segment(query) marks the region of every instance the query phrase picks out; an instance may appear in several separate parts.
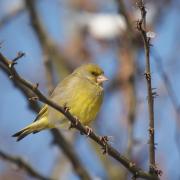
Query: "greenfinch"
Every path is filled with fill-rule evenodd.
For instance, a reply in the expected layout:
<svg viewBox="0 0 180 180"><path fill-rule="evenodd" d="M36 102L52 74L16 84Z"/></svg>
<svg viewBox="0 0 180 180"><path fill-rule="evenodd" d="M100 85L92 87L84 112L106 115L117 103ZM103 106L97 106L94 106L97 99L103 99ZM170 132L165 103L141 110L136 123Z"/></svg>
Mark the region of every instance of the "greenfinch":
<svg viewBox="0 0 180 180"><path fill-rule="evenodd" d="M105 76L103 71L98 65L94 64L85 64L74 70L72 74L68 75L61 83L59 83L52 93L50 99L59 105L63 107L68 107L70 113L79 120L82 124L86 126L90 124L95 118L100 109L103 99L104 90L103 89L103 81L109 80ZM17 141L22 139L29 134L38 132L45 129L56 128L68 128L70 124L66 117L61 113L51 107L47 105L44 105L38 114L34 122L24 128L18 132L13 135L13 137L17 137Z"/></svg>

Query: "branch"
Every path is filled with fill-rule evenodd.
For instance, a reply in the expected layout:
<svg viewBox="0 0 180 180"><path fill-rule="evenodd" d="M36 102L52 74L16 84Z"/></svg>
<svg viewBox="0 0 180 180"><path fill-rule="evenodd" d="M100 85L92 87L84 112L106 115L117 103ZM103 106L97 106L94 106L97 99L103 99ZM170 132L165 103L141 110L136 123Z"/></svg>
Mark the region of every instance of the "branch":
<svg viewBox="0 0 180 180"><path fill-rule="evenodd" d="M146 8L145 8L143 0L140 0L136 3L141 13L141 19L137 21L137 28L141 34L143 40L145 53L146 61L145 76L147 84L148 102L149 120L149 171L151 174L155 174L158 175L158 174L155 161L155 147L154 136L155 132L154 127L154 94L152 91L151 73L150 60L150 39L151 38L147 37L146 26Z"/></svg>
<svg viewBox="0 0 180 180"><path fill-rule="evenodd" d="M75 171L78 175L80 177L83 179L87 180L90 179L90 176L78 158L77 154L72 150L73 148L70 143L68 143L64 137L57 129L52 129L51 132L53 136L53 143L57 145L64 153L70 161ZM34 94L30 89L23 85L20 81L16 81L16 79L15 79L12 81L15 87L19 88L19 89L24 95L24 96L28 98L28 99L34 96ZM39 112L40 108L39 103L38 105L37 101L29 101L29 106L31 110L37 113ZM3 64L0 61L0 66L3 71L10 77L12 76L12 74L10 70ZM17 64L17 60L22 57L21 53L18 53L17 57L11 62L15 63L16 62Z"/></svg>
<svg viewBox="0 0 180 180"><path fill-rule="evenodd" d="M147 173L138 167L132 162L128 159L122 155L115 149L111 146L109 145L107 141L102 141L102 137L99 136L92 131L93 132L88 133L86 128L74 117L72 116L68 110L58 105L44 96L39 90L37 84L32 84L21 77L17 72L13 65L12 61L10 61L0 53L0 62L4 63L3 64L11 73L12 78L10 79L18 81L21 83L34 93L35 96L42 102L49 105L50 106L63 114L73 125L73 126L83 134L89 135L89 137L97 143L104 149L106 150L106 153L115 159L119 162L125 167L136 177L140 177L146 179L159 179L158 177Z"/></svg>
<svg viewBox="0 0 180 180"><path fill-rule="evenodd" d="M37 178L41 180L51 180L51 179L42 175L38 172L25 161L21 158L19 157L15 157L6 153L1 150L0 151L0 158L1 158L14 164L20 168L24 169L30 176Z"/></svg>

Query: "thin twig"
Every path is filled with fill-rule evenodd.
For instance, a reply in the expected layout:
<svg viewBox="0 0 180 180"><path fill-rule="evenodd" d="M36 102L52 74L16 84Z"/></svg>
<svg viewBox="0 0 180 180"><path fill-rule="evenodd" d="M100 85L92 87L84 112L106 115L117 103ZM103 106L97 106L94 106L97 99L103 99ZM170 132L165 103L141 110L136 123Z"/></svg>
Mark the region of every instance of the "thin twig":
<svg viewBox="0 0 180 180"><path fill-rule="evenodd" d="M147 84L148 102L149 120L149 169L150 173L155 173L156 166L155 161L155 147L154 136L155 132L154 127L154 99L152 89L151 75L150 58L150 39L151 38L147 37L146 26L146 11L143 0L139 0L138 2L137 0L137 5L141 13L141 18L137 23L137 28L140 32L141 33L144 45L144 46L146 61L145 76Z"/></svg>
<svg viewBox="0 0 180 180"><path fill-rule="evenodd" d="M14 164L18 167L23 169L31 176L38 179L43 180L53 180L50 178L46 177L42 175L38 172L27 162L22 159L23 158L13 156L6 153L1 150L0 151L0 158L10 162Z"/></svg>
<svg viewBox="0 0 180 180"><path fill-rule="evenodd" d="M75 128L81 132L81 134L86 134L87 136L87 130L75 117L74 118L66 108L66 110L62 107L58 105L44 96L39 90L37 84L34 85L22 78L17 72L14 66L13 64L12 66L12 61L10 61L0 53L0 62L11 72L12 78L10 79L18 81L31 90L38 99L46 104L47 104L63 114L73 125ZM108 154L119 162L131 172L134 176L139 177L146 179L159 179L158 177L148 173L144 171L138 167L132 162L124 156L120 154L117 150L108 144L108 142L106 142L102 141L102 137L99 136L92 131L92 132L89 133L89 138L90 138L100 145L103 149L105 149L107 154Z"/></svg>

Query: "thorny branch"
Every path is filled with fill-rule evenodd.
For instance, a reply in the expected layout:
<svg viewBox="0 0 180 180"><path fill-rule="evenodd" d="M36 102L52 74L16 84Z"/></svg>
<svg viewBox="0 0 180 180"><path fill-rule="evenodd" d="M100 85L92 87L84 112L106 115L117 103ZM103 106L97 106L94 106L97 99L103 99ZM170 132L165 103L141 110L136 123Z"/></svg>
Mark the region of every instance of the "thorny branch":
<svg viewBox="0 0 180 180"><path fill-rule="evenodd" d="M147 36L146 25L146 9L143 0L138 0L136 4L139 9L141 13L141 19L137 21L137 28L141 34L143 40L145 53L146 61L145 76L147 84L148 102L149 120L149 172L152 174L158 175L161 174L160 170L157 169L155 161L155 140L154 136L155 132L154 127L154 94L152 91L151 73L150 58L150 37Z"/></svg>
<svg viewBox="0 0 180 180"><path fill-rule="evenodd" d="M66 140L62 134L56 129L52 129L51 132L53 136L53 143L57 145L64 153L68 158L73 166L74 169L78 176L85 180L91 179L90 178L90 177L78 158L77 154L73 151L71 146ZM15 79L12 81L16 88L17 86L24 95L26 97L29 99L34 96L33 92L25 86L20 82ZM29 101L29 106L31 110L37 113L39 112L40 108L39 103L38 105L37 101ZM3 71L11 78L12 78L12 74L10 71L4 64L0 63L0 66ZM18 62L14 63L14 62L18 60L24 53L18 53L17 57L13 59L12 64L14 65Z"/></svg>
<svg viewBox="0 0 180 180"><path fill-rule="evenodd" d="M87 130L76 118L72 116L68 110L58 105L44 96L39 90L37 84L32 84L24 79L19 75L14 67L14 65L12 65L12 61L9 60L0 53L0 62L10 71L12 78L10 79L17 81L21 83L34 93L35 97L38 97L38 99L46 104L47 104L63 114L63 115L67 117L68 120L72 123L75 128L81 132L81 134L86 134L87 136ZM115 149L106 141L102 141L102 137L96 135L93 131L89 133L89 137L96 142L104 149L105 149L106 153L118 161L132 173L134 177L140 177L146 179L159 179L158 177L148 173L144 171L135 165L136 164L132 162L128 159L122 155Z"/></svg>
<svg viewBox="0 0 180 180"><path fill-rule="evenodd" d="M24 169L30 176L37 178L41 180L51 180L51 178L46 177L42 175L38 172L25 161L21 158L19 157L15 157L10 155L6 153L1 150L0 151L0 158L10 162L14 164L20 168Z"/></svg>

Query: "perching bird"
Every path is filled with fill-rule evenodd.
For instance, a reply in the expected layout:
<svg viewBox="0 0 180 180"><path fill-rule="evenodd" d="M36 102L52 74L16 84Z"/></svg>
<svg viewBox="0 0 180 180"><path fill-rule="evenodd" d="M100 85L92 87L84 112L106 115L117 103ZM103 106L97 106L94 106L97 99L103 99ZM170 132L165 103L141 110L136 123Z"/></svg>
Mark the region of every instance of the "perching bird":
<svg viewBox="0 0 180 180"><path fill-rule="evenodd" d="M94 64L88 64L78 67L73 73L68 76L60 83L57 86L50 97L52 101L63 107L65 106L69 108L69 112L80 121L83 125L87 125L94 120L96 116L100 109L103 99L103 82L108 80L104 75L103 71L98 65ZM38 132L45 129L54 128L68 128L69 122L65 116L61 113L47 105L44 105L38 114L34 122L13 135L13 137L17 137L17 141L22 139L29 134Z"/></svg>

